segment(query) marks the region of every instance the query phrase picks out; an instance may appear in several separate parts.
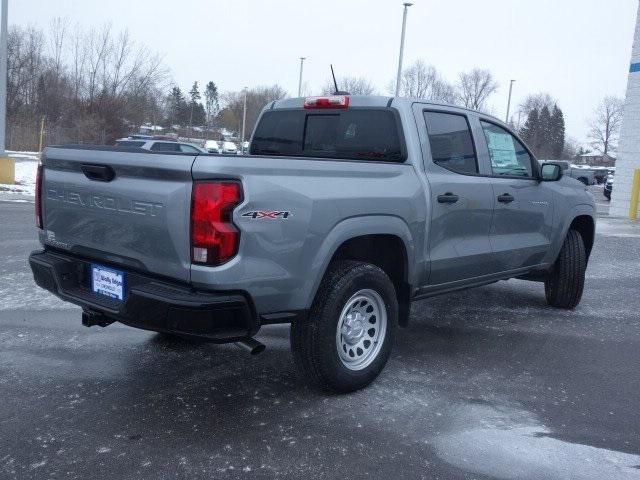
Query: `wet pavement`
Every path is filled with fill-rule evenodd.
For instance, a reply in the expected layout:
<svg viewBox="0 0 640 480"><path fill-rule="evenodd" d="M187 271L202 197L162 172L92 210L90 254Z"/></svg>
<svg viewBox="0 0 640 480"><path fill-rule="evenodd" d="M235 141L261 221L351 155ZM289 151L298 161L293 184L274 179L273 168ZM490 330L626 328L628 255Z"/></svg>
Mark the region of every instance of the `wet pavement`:
<svg viewBox="0 0 640 480"><path fill-rule="evenodd" d="M263 354L252 358L232 345L195 344L121 326L84 328L80 322L80 312L34 287L25 259L36 246L31 205L0 202L0 402L0 478L149 478L217 478L544 479L640 479L640 224L601 218L582 303L571 313L546 307L542 284L513 280L414 303L410 326L400 330L392 359L373 386L350 395L328 396L309 388L296 374L288 346L288 326L266 327L259 338L268 346Z"/></svg>

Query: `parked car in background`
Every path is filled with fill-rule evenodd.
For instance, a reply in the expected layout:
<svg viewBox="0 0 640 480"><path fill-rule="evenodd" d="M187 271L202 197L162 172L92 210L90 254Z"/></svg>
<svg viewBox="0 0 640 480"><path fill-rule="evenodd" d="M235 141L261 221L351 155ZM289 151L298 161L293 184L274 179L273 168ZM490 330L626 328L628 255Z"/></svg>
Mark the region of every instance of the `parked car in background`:
<svg viewBox="0 0 640 480"><path fill-rule="evenodd" d="M539 160L543 163L552 163L560 165L564 175L577 179L585 185L593 185L597 184L594 173L587 165L583 167L571 164L569 161L563 160Z"/></svg>
<svg viewBox="0 0 640 480"><path fill-rule="evenodd" d="M238 149L237 145L233 142L229 141L223 141L222 144L222 153L225 154L238 154Z"/></svg>
<svg viewBox="0 0 640 480"><path fill-rule="evenodd" d="M209 153L222 154L223 152L219 142L215 140L206 140L204 145L204 149Z"/></svg>
<svg viewBox="0 0 640 480"><path fill-rule="evenodd" d="M147 150L158 152L176 152L197 154L208 153L207 151L197 145L185 142L179 142L171 139L159 140L148 140L140 139L124 138L116 141L115 145L119 147L140 148Z"/></svg>
<svg viewBox="0 0 640 480"><path fill-rule="evenodd" d="M614 176L612 175L608 175L605 183L603 189L603 195L609 200L611 200L612 189L613 187L613 182Z"/></svg>

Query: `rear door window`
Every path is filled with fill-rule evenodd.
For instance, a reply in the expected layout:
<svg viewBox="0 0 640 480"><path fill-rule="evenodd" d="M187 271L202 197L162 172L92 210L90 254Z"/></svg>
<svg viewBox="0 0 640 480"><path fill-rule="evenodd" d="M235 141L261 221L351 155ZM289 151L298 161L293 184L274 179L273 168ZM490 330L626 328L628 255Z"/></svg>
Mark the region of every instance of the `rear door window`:
<svg viewBox="0 0 640 480"><path fill-rule="evenodd" d="M454 172L464 174L478 174L478 169L477 159L470 128L467 119L463 115L441 112L425 111L424 116L427 128L432 157L434 163Z"/></svg>
<svg viewBox="0 0 640 480"><path fill-rule="evenodd" d="M175 152L180 152L180 145L176 143L168 142L156 142L151 146L150 150L152 151Z"/></svg>
<svg viewBox="0 0 640 480"><path fill-rule="evenodd" d="M324 113L297 110L265 112L258 126L251 144L251 154L257 155L303 156L376 161L403 161L404 157L397 120L391 110L375 109L355 109Z"/></svg>

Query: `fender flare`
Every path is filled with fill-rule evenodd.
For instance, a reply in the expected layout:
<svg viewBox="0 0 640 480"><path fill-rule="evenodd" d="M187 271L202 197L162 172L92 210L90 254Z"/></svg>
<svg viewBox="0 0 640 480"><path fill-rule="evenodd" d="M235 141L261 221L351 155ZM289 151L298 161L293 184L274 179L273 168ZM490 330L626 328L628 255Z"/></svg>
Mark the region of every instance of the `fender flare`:
<svg viewBox="0 0 640 480"><path fill-rule="evenodd" d="M415 274L415 243L408 226L400 217L389 215L368 215L348 218L337 223L327 235L322 243L310 265L309 280L302 293L304 297L302 301L304 305L311 306L322 279L334 254L345 241L361 236L378 234L385 235L393 235L399 237L405 245L407 265L407 277L410 283Z"/></svg>
<svg viewBox="0 0 640 480"><path fill-rule="evenodd" d="M573 221L579 216L588 216L592 218L594 225L594 234L595 236L596 214L594 206L589 204L578 204L571 208L564 218L560 235L558 235L553 244L551 250L553 254L549 262L553 264L558 256L562 247L564 240Z"/></svg>

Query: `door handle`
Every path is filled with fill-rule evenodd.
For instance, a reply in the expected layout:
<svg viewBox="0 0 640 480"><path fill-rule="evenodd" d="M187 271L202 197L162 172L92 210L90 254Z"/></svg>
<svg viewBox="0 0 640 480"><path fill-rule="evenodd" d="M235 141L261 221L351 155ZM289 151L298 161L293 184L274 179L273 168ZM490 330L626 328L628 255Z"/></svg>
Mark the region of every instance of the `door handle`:
<svg viewBox="0 0 640 480"><path fill-rule="evenodd" d="M113 169L109 166L105 165L81 164L81 169L85 176L91 180L109 182L115 177L115 173Z"/></svg>
<svg viewBox="0 0 640 480"><path fill-rule="evenodd" d="M514 201L515 198L511 195L507 193L500 195L496 198L498 198L498 202L505 203L509 203L513 201Z"/></svg>
<svg viewBox="0 0 640 480"><path fill-rule="evenodd" d="M437 200L440 203L456 203L460 197L450 192L448 192L443 195L438 195Z"/></svg>

